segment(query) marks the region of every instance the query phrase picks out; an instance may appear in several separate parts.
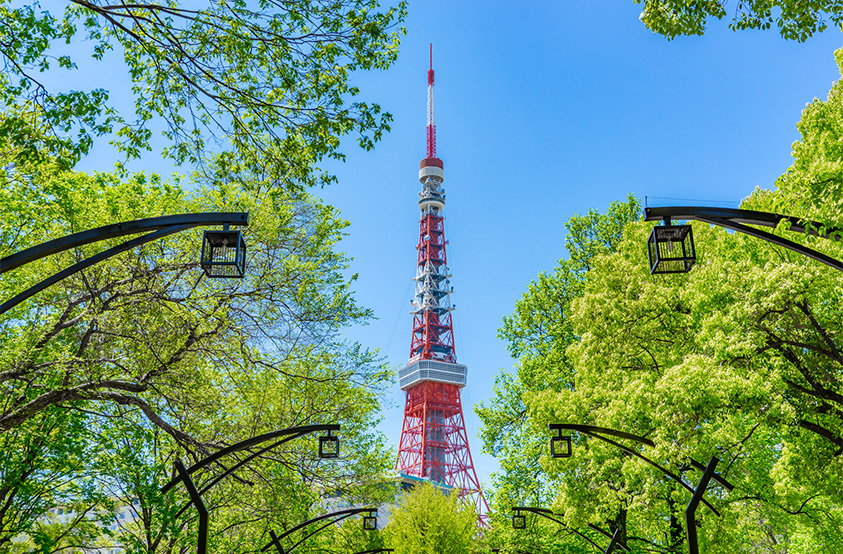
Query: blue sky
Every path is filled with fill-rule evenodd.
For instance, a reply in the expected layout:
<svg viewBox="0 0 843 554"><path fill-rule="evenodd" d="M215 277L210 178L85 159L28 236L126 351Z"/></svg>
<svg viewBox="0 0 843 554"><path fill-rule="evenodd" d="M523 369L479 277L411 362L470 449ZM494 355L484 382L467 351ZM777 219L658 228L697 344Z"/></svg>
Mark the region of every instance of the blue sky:
<svg viewBox="0 0 843 554"><path fill-rule="evenodd" d="M412 1L399 60L390 70L355 76L364 100L379 103L394 115L393 130L371 152L364 152L346 140L347 162L324 164L339 177L338 184L314 192L336 206L352 224L341 248L355 258L349 272L360 274L354 288L360 303L373 309L378 319L365 327L350 330L347 336L381 352L395 369L408 359L411 321L409 311L418 235L418 161L424 156L426 79L429 43L433 42L436 83L437 152L445 164L446 224L455 305L455 338L458 361L469 365L469 382L462 397L472 453L481 482L488 483L497 463L479 450L479 421L471 408L492 396L494 376L514 365L496 331L530 282L564 256L565 222L574 214L605 207L627 195L676 198L651 200L651 204L698 202L732 207L756 187L769 187L790 164L790 146L798 137L795 125L807 101L825 97L833 81L840 77L832 52L843 44L840 31L828 31L802 44L783 41L775 31L734 33L725 22L712 21L707 35L668 41L651 33L639 22L639 7L628 0L502 2ZM397 449L404 397L397 385L380 427ZM77 168L112 170L114 157L100 146ZM129 168L167 173L171 168L152 154ZM98 67L97 72L117 82L116 74ZM87 82L84 68L74 78Z"/></svg>
<svg viewBox="0 0 843 554"><path fill-rule="evenodd" d="M411 319L409 308L418 234L418 161L424 156L426 79L429 42L434 44L437 150L445 165L446 231L452 279L457 357L470 368L462 398L472 453L481 482L489 483L497 461L480 452L479 423L471 408L492 396L495 374L515 367L502 341L495 337L503 316L509 314L531 280L564 257L565 222L574 214L605 207L630 193L662 205L703 202L732 207L756 187L771 187L790 164L790 146L799 137L795 125L807 101L824 97L839 74L832 54L843 41L839 31L829 31L802 44L783 41L775 31L734 33L722 22L712 21L707 35L668 41L649 32L638 19L639 7L629 2L457 2L429 1L412 3L398 63L388 71L358 76L357 81L366 99L379 102L395 116L393 130L371 153L348 148L348 162L331 166L340 183L319 193L353 223L342 246L354 259L352 270L360 275L355 287L360 302L372 308L380 319L348 336L380 350L396 368L409 358ZM397 387L381 428L398 448L404 396Z"/></svg>

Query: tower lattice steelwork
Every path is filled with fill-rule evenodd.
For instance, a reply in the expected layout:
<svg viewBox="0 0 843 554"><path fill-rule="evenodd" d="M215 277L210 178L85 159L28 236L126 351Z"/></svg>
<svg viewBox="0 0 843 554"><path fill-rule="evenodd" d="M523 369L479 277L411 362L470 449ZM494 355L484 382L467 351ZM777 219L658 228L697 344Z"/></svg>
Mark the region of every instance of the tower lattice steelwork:
<svg viewBox="0 0 843 554"><path fill-rule="evenodd" d="M474 503L482 523L486 518L489 509L482 494L469 449L459 391L466 385L467 367L457 363L453 335L450 276L447 261L443 211L445 204L443 162L436 156L436 129L434 119L432 52L431 45L431 64L428 72L427 105L427 155L420 163L419 178L421 185L419 207L421 211L413 309L413 324L409 362L399 373L399 385L406 393L404 417L396 468L402 473L459 488L462 494Z"/></svg>

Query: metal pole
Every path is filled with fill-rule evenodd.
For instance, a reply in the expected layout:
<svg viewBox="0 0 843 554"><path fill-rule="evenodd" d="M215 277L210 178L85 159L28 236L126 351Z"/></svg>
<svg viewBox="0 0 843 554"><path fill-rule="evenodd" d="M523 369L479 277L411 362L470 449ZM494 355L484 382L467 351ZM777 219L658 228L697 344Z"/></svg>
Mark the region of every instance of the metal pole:
<svg viewBox="0 0 843 554"><path fill-rule="evenodd" d="M611 541L604 553L605 554L611 554L614 550L616 545L620 544L621 539L622 535L622 528L618 527L612 536Z"/></svg>
<svg viewBox="0 0 843 554"><path fill-rule="evenodd" d="M196 507L199 514L199 526L197 544L197 554L207 554L207 541L209 512L203 502L201 496L198 491L187 470L179 458L174 463L175 467L191 498L192 502Z"/></svg>
<svg viewBox="0 0 843 554"><path fill-rule="evenodd" d="M695 515L696 510L714 473L715 468L719 461L717 457L712 457L705 469L702 477L685 511L685 515L687 539L689 554L699 554L697 530Z"/></svg>
<svg viewBox="0 0 843 554"><path fill-rule="evenodd" d="M278 552L278 554L285 554L285 553L276 534L275 535L274 531L270 530L269 533L271 537L272 541L272 544L274 544Z"/></svg>

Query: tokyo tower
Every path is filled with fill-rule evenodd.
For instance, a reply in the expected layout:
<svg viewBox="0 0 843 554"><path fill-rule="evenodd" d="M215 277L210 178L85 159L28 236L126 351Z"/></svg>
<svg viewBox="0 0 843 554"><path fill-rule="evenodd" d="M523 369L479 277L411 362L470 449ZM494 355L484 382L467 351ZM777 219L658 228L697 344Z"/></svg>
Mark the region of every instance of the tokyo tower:
<svg viewBox="0 0 843 554"><path fill-rule="evenodd" d="M427 100L427 156L420 161L419 179L421 186L418 204L421 212L419 228L418 250L412 315L413 321L409 362L399 372L399 386L407 393L396 469L401 473L458 488L461 495L474 504L481 523L485 523L488 511L471 458L460 399L460 389L466 386L467 366L457 363L453 334L450 275L447 262L443 212L445 204L443 162L436 155L436 129L434 119L434 76L431 44L431 61L428 73Z"/></svg>

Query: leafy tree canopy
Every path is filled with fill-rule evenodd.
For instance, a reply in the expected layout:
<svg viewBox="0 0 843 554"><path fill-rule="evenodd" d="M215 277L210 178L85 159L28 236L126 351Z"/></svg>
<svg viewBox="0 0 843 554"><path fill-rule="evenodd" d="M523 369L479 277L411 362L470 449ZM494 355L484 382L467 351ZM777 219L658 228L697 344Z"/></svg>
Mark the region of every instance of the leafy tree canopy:
<svg viewBox="0 0 843 554"><path fill-rule="evenodd" d="M315 438L297 440L258 458L204 495L212 514L211 544L219 551L240 551L239 545L268 543L267 530L293 527L314 512L322 491L333 491L354 502L381 498L376 477L392 463L382 438L371 431L391 376L375 354L341 340L340 331L347 325L365 322L370 314L353 301L345 271L348 259L335 249L346 225L335 210L303 192L266 191L266 184L255 181L247 194L240 186L198 187L187 193L179 180L166 181L154 175L86 174L62 170L59 164L13 163L7 158L0 180L0 257L50 239L101 225L164 214L211 211L249 211L247 277L241 280L216 281L205 278L198 266L201 230L177 233L95 265L52 286L8 312L0 320L0 538L0 547L47 552L96 546L98 541L117 540L132 552L174 552L189 547L195 536L195 511L175 517L186 498L183 488L163 498L158 490L170 477L175 456L189 465L229 444L276 429L318 423L341 423L342 459L329 465L315 457ZM125 240L113 239L38 260L2 275L0 297L7 298L76 261ZM135 520L110 539L102 535L120 506L129 506ZM236 460L232 458L195 477L202 487ZM55 514L57 509L74 514L71 519Z"/></svg>
<svg viewBox="0 0 843 554"><path fill-rule="evenodd" d="M803 42L816 33L824 31L830 24L838 28L843 22L843 4L837 0L746 0L730 3L725 0L706 0L695 2L683 0L633 0L638 4L643 4L640 18L647 28L669 39L679 36L702 35L710 18L722 19L731 16L729 27L735 30L756 29L770 29L774 24L783 38Z"/></svg>
<svg viewBox="0 0 843 554"><path fill-rule="evenodd" d="M679 471L693 460L705 464L713 455L721 460L717 470L736 487L730 493L715 484L705 496L723 515L717 518L703 506L697 513L701 525L701 547L707 552L843 552L843 500L838 483L843 476L843 331L840 316L843 293L839 271L752 237L694 222L698 261L690 274L650 276L645 244L653 225L630 218L624 221L621 238L589 259L588 269L573 280L565 259L554 274L533 283L502 330L519 362L516 376L499 378L500 394L479 411L484 420L486 447L508 453L493 503L502 511L517 501L536 501L562 515L564 523L581 530L588 523L625 521L629 547L639 551L684 552L682 513L690 495L638 458L622 455L616 446L574 432L573 457L561 461L546 458L548 422L596 425L647 437L655 446L624 443L696 485L698 471ZM814 219L827 226L843 224L843 180L837 162L843 138L839 81L825 101L816 100L807 106L798 125L801 136L793 148L794 163L770 191L757 189L741 207ZM840 260L843 249L837 242L791 233L779 228L778 232ZM515 423L499 432L498 422L511 415ZM613 209L598 218L608 224L615 220ZM523 447L528 432L535 442Z"/></svg>
<svg viewBox="0 0 843 554"><path fill-rule="evenodd" d="M474 542L477 531L477 517L472 504L458 500L457 491L444 491L432 484L424 483L401 495L397 507L392 509L389 522L384 531L386 547L394 549L396 554L458 554L469 553L475 551Z"/></svg>
<svg viewBox="0 0 843 554"><path fill-rule="evenodd" d="M355 70L384 69L395 60L406 9L404 2L382 11L376 0L341 0L202 2L189 7L174 1L139 3L72 0L58 16L36 3L0 2L0 54L5 70L0 76L0 104L9 112L0 126L0 148L15 150L18 162L49 154L67 168L89 152L95 138L108 135L129 160L150 149L154 130L162 128L166 155L179 164L187 163L203 168L221 154L223 164L236 160L254 173L266 172L285 187L299 187L332 180L313 166L324 157L341 158L340 137L355 133L361 146L368 149L388 129L391 117L378 106L355 100L360 91L349 82ZM114 76L104 72L90 79L90 90L62 90L60 74L76 68L85 52L99 62L110 55L122 56L132 87L133 112L111 103L107 87Z"/></svg>

